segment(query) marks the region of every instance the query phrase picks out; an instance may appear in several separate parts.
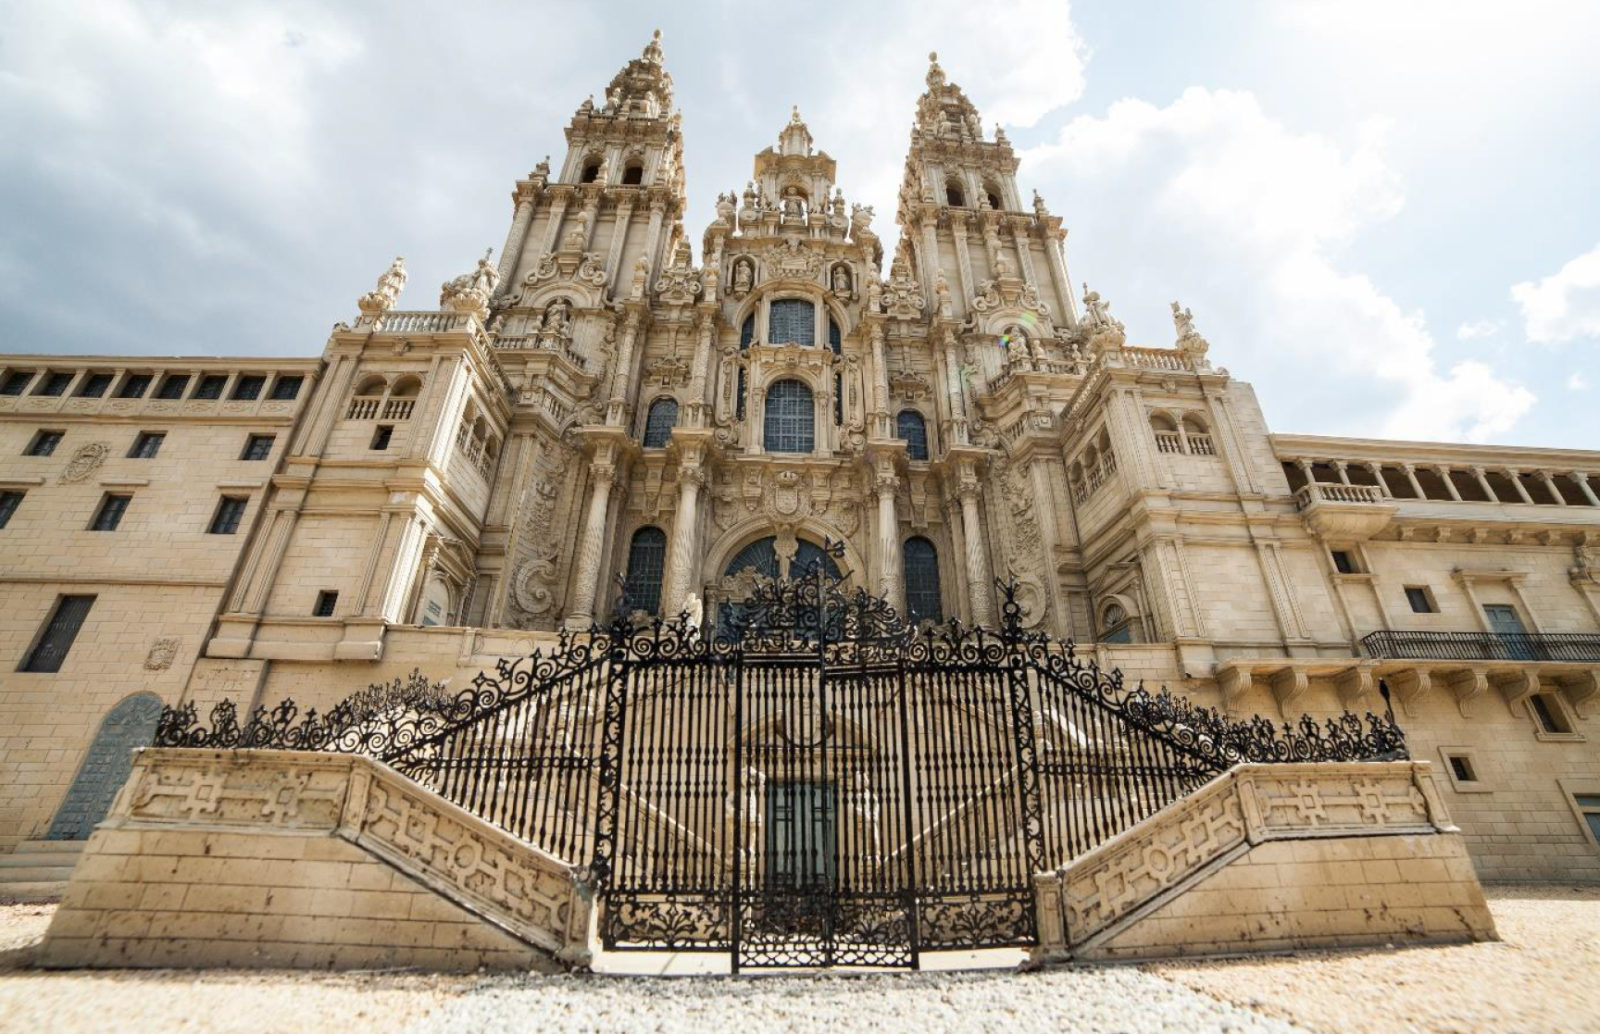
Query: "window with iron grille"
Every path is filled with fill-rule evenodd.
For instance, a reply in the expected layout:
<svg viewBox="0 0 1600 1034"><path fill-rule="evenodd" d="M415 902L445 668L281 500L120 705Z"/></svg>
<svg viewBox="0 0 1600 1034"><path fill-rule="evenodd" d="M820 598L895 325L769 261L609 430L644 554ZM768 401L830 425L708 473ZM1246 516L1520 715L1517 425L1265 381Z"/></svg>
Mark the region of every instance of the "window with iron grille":
<svg viewBox="0 0 1600 1034"><path fill-rule="evenodd" d="M0 529L4 529L16 511L26 492L21 491L7 490L9 491L0 491Z"/></svg>
<svg viewBox="0 0 1600 1034"><path fill-rule="evenodd" d="M654 614L659 610L666 551L666 535L659 527L647 526L636 531L631 540L625 582L629 601L633 607Z"/></svg>
<svg viewBox="0 0 1600 1034"><path fill-rule="evenodd" d="M33 371L10 371L0 384L0 396L18 396L23 395L27 385L34 376Z"/></svg>
<svg viewBox="0 0 1600 1034"><path fill-rule="evenodd" d="M897 416L897 437L907 443L907 454L909 459L925 461L929 459L925 420L921 414L912 410L903 410Z"/></svg>
<svg viewBox="0 0 1600 1034"><path fill-rule="evenodd" d="M117 393L117 398L142 398L148 389L153 377L148 374L133 374L126 377Z"/></svg>
<svg viewBox="0 0 1600 1034"><path fill-rule="evenodd" d="M643 445L647 448L658 448L666 446L678 417L678 404L674 399L662 398L653 402L648 410Z"/></svg>
<svg viewBox="0 0 1600 1034"><path fill-rule="evenodd" d="M839 326L836 321L830 317L829 321L828 338L831 351L835 354L841 354L842 350L842 336Z"/></svg>
<svg viewBox="0 0 1600 1034"><path fill-rule="evenodd" d="M167 376L162 382L155 396L160 399L169 400L181 399L190 381L190 376L186 374L173 374Z"/></svg>
<svg viewBox="0 0 1600 1034"><path fill-rule="evenodd" d="M903 553L908 619L913 623L927 620L942 622L942 606L936 548L932 542L924 537L916 536L905 541Z"/></svg>
<svg viewBox="0 0 1600 1034"><path fill-rule="evenodd" d="M50 456L64 437L64 431L54 430L41 430L36 433L23 455L30 456Z"/></svg>
<svg viewBox="0 0 1600 1034"><path fill-rule="evenodd" d="M280 401L292 400L297 397L303 381L303 377L298 375L278 376L269 395L271 400Z"/></svg>
<svg viewBox="0 0 1600 1034"><path fill-rule="evenodd" d="M241 459L249 461L266 460L269 456L276 437L272 435L257 435L253 434L248 437Z"/></svg>
<svg viewBox="0 0 1600 1034"><path fill-rule="evenodd" d="M54 673L59 671L96 597L92 595L69 595L61 597L48 623L18 669L22 672L43 673Z"/></svg>
<svg viewBox="0 0 1600 1034"><path fill-rule="evenodd" d="M755 322L755 316L753 313L746 317L741 327L739 348L742 350L747 349L753 342Z"/></svg>
<svg viewBox="0 0 1600 1034"><path fill-rule="evenodd" d="M261 375L244 375L239 378L235 385L231 398L235 400L255 400L259 398L265 385L265 377Z"/></svg>
<svg viewBox="0 0 1600 1034"><path fill-rule="evenodd" d="M152 458L157 455L163 442L165 436L163 432L142 432L137 435L128 455L131 458Z"/></svg>
<svg viewBox="0 0 1600 1034"><path fill-rule="evenodd" d="M77 395L81 397L102 397L109 388L113 379L113 375L109 373L96 373L88 376L81 382Z"/></svg>
<svg viewBox="0 0 1600 1034"><path fill-rule="evenodd" d="M89 529L93 531L112 531L116 530L131 500L131 495L107 493L103 498Z"/></svg>
<svg viewBox="0 0 1600 1034"><path fill-rule="evenodd" d="M247 497L224 496L220 501L211 523L208 528L208 534L235 534L239 526L248 502Z"/></svg>
<svg viewBox="0 0 1600 1034"><path fill-rule="evenodd" d="M764 448L770 452L808 453L813 451L815 410L812 392L804 383L794 380L783 380L771 385L766 396L764 434Z"/></svg>
<svg viewBox="0 0 1600 1034"><path fill-rule="evenodd" d="M226 375L215 374L203 376L193 396L194 399L203 400L213 400L220 399L227 380Z"/></svg>
<svg viewBox="0 0 1600 1034"><path fill-rule="evenodd" d="M58 372L48 372L36 393L42 396L57 397L63 395L75 375L70 372Z"/></svg>
<svg viewBox="0 0 1600 1034"><path fill-rule="evenodd" d="M339 593L331 590L324 590L319 592L313 609L313 616L324 617L330 617L334 615Z"/></svg>
<svg viewBox="0 0 1600 1034"><path fill-rule="evenodd" d="M770 344L778 345L791 343L808 346L815 344L815 309L812 302L802 299L780 299L771 301L768 340Z"/></svg>

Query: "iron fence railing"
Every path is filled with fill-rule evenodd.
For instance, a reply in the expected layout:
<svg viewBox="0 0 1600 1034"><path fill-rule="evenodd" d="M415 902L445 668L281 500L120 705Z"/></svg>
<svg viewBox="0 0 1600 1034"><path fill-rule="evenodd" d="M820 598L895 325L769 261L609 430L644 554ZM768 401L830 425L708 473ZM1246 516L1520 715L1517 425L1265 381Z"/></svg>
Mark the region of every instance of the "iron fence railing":
<svg viewBox="0 0 1600 1034"><path fill-rule="evenodd" d="M1380 659L1600 662L1600 634L1570 633L1555 634L1410 631L1376 631L1362 638L1362 646L1370 657Z"/></svg>

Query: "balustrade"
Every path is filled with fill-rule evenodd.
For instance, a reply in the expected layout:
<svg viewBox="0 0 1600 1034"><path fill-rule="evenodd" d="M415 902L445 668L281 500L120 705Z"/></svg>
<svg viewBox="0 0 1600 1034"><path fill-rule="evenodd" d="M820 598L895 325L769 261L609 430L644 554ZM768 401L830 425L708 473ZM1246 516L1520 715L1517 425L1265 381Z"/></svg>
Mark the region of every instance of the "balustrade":
<svg viewBox="0 0 1600 1034"><path fill-rule="evenodd" d="M382 396L359 396L351 399L350 405L347 413L347 419L356 420L376 419L382 403Z"/></svg>
<svg viewBox="0 0 1600 1034"><path fill-rule="evenodd" d="M1304 486L1294 494L1297 509L1304 509L1316 502L1349 503L1378 505L1384 502L1383 497L1376 486L1337 484L1321 482L1314 482Z"/></svg>

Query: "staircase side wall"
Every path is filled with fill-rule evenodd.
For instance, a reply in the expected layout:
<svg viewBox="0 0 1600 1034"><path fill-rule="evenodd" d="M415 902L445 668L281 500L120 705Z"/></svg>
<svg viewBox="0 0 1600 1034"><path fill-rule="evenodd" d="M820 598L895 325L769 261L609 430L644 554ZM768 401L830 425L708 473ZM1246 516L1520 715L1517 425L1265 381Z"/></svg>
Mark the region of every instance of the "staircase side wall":
<svg viewBox="0 0 1600 1034"><path fill-rule="evenodd" d="M1267 952L1303 948L1494 939L1494 925L1460 835L1442 806L1427 762L1241 765L1081 858L1036 879L1041 943L1035 954L1040 961L1145 958Z"/></svg>
<svg viewBox="0 0 1600 1034"><path fill-rule="evenodd" d="M365 758L283 751L148 750L139 752L133 774L109 816L91 835L37 957L43 966L140 967L227 966L334 969L407 968L450 971L505 969L552 971L587 961L591 909L587 893L566 865L506 836L399 775Z"/></svg>

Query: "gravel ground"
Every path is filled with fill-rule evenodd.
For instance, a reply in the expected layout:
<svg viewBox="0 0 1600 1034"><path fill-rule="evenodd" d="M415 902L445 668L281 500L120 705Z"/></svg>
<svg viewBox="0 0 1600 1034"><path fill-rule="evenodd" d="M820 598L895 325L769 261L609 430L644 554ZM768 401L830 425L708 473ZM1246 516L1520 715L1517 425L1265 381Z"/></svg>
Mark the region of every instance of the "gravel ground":
<svg viewBox="0 0 1600 1034"><path fill-rule="evenodd" d="M478 1031L611 1032L625 1031L764 1034L811 1030L1053 1032L1323 1032L1327 1034L1600 1031L1600 889L1542 888L1491 888L1490 897L1502 943L1410 950L1304 954L1264 959L1054 970L1029 974L995 971L906 974L643 978L615 976L432 976L384 973L333 974L158 971L43 972L27 968L27 958L48 921L52 906L0 906L0 1031L94 1032L121 1031L287 1034L368 1029L410 1034L471 1034Z"/></svg>

